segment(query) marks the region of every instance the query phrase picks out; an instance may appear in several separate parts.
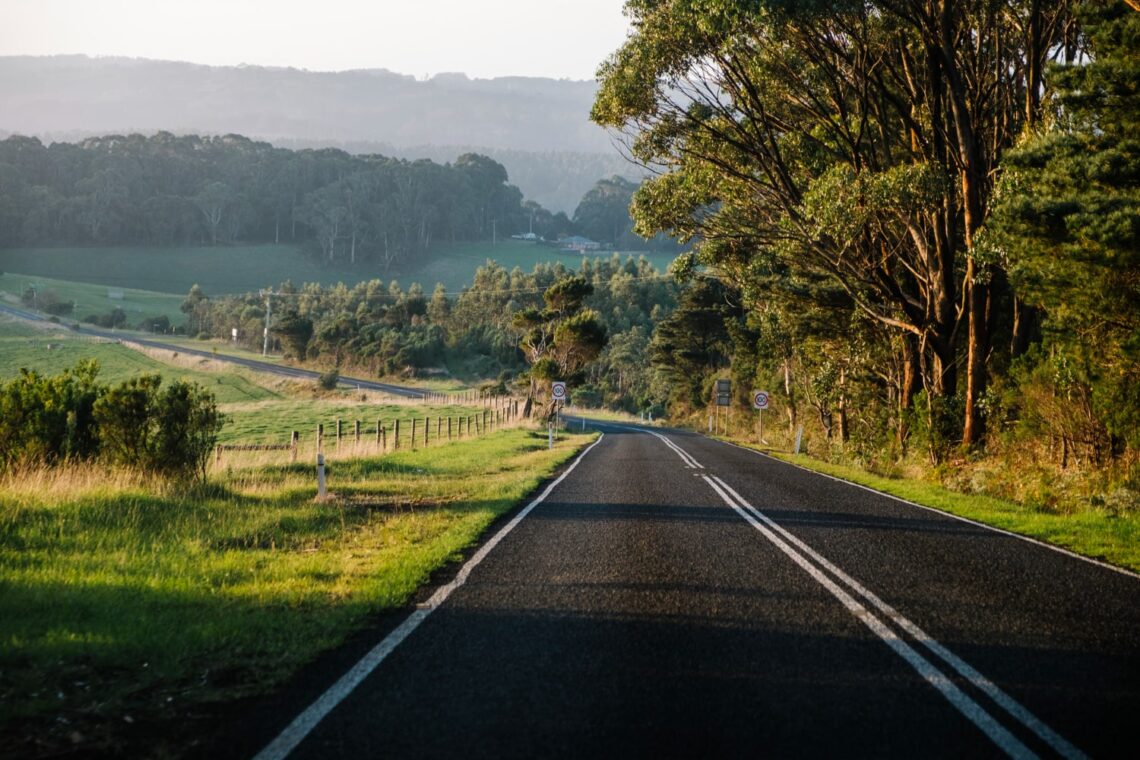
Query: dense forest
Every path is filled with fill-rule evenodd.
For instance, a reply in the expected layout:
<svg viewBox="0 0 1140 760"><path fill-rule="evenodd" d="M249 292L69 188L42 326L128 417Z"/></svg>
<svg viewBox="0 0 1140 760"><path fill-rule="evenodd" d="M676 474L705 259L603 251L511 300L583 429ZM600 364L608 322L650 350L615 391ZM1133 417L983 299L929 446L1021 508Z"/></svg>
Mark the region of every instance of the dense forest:
<svg viewBox="0 0 1140 760"><path fill-rule="evenodd" d="M395 262L430 251L433 243L484 240L528 231L551 240L576 232L628 248L673 248L676 244L663 237L649 243L634 236L627 208L637 184L617 176L599 181L581 200L573 219L524 199L500 163L470 152L445 165L426 160L407 161L376 155L356 156L334 149L290 151L235 135L220 137L177 136L163 132L150 136L109 136L47 146L34 138L14 136L0 142L0 246L76 244L220 245L241 242L300 242L323 261L341 266L363 264L386 273Z"/></svg>
<svg viewBox="0 0 1140 760"><path fill-rule="evenodd" d="M697 369L676 359L714 354L715 373L736 375L740 405L754 380L776 391L788 434L806 422L836 446L882 462L918 449L935 462L983 452L1019 451L1038 461L1099 466L1135 463L1140 440L1140 14L1126 2L861 2L661 3L631 0L625 5L636 32L603 66L593 118L623 136L631 156L658 172L638 189L632 207L641 235L667 232L696 245L688 270L720 281L691 289L655 336L656 358L681 381ZM708 388L681 382L672 401L680 413L704 404ZM691 328L710 321L722 325L720 339L708 347L692 346Z"/></svg>

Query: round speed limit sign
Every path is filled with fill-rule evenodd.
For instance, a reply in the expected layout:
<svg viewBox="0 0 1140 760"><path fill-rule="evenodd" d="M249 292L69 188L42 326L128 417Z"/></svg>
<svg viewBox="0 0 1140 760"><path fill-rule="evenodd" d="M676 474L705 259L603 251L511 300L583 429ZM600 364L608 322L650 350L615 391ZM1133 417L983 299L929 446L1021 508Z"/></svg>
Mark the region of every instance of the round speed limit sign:
<svg viewBox="0 0 1140 760"><path fill-rule="evenodd" d="M565 382L553 382L551 393L553 400L558 401L563 401L566 399L567 391Z"/></svg>
<svg viewBox="0 0 1140 760"><path fill-rule="evenodd" d="M768 408L769 404L769 395L767 391L758 391L753 391L753 404L754 408L761 410Z"/></svg>

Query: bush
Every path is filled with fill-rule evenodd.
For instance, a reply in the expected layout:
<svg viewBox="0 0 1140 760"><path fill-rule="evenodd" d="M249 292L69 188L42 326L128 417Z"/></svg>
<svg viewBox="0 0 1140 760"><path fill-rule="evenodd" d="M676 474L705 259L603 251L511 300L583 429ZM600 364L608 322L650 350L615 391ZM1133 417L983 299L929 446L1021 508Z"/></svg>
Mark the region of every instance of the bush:
<svg viewBox="0 0 1140 760"><path fill-rule="evenodd" d="M23 369L18 377L0 388L0 472L24 462L52 465L70 459L88 459L98 456L114 464L121 464L172 479L204 478L205 468L222 422L212 395L196 384L179 381L162 390L158 375L137 376L112 389L97 383L98 364L93 361L85 361L55 377L45 377Z"/></svg>
<svg viewBox="0 0 1140 760"><path fill-rule="evenodd" d="M212 394L193 382L177 381L164 390L160 390L161 378L156 375L144 375L129 380L109 390L96 403L94 413L101 440L100 455L111 463L124 465L173 479L203 479L209 455L215 444L222 422Z"/></svg>
<svg viewBox="0 0 1140 760"><path fill-rule="evenodd" d="M51 464L70 458L79 459L91 457L97 450L98 437L93 416L93 407L105 389L95 382L99 364L88 359L54 377L44 377L33 371L21 370L19 376L0 388L0 471L20 462L42 462Z"/></svg>
<svg viewBox="0 0 1140 760"><path fill-rule="evenodd" d="M339 380L339 372L335 369L330 370L321 374L318 379L318 383L321 388L327 391L333 390L337 387Z"/></svg>

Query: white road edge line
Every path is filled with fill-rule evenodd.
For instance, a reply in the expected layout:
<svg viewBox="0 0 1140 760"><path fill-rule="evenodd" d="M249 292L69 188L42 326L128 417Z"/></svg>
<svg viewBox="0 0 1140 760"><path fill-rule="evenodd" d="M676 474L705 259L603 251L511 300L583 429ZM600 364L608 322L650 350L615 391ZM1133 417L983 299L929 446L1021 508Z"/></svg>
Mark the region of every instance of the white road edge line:
<svg viewBox="0 0 1140 760"><path fill-rule="evenodd" d="M1015 758L1036 758L1035 754L1016 737L999 723L980 705L968 696L941 671L916 651L876 616L841 588L818 568L739 505L711 477L701 476L722 500L797 564L844 605L852 615L865 625L931 685L965 717L973 723L993 742L1009 756Z"/></svg>
<svg viewBox="0 0 1140 760"><path fill-rule="evenodd" d="M462 567L454 579L440 588L418 609L413 612L315 701L301 713L272 741L255 756L254 760L281 760L289 755L319 723L329 713L344 699L455 590L464 584L471 572L495 547L508 534L572 472L587 454L603 440L604 432L597 440L583 451L567 469L479 549Z"/></svg>
<svg viewBox="0 0 1140 760"><path fill-rule="evenodd" d="M780 464L795 468L905 504L1027 542L1135 579L1140 580L1140 574L1097 559L1082 555L1065 548L1028 536L990 525L937 508L925 505L867 486L774 457L766 453L729 441L709 438L709 440L731 446Z"/></svg>
<svg viewBox="0 0 1140 760"><path fill-rule="evenodd" d="M814 560L857 594L865 599L903 630L990 698L1008 713L1050 746L1056 752L1069 760L1086 760L1088 756L1054 731L994 683L888 604L813 549L807 544L752 505L719 477L713 476L714 480L743 507Z"/></svg>

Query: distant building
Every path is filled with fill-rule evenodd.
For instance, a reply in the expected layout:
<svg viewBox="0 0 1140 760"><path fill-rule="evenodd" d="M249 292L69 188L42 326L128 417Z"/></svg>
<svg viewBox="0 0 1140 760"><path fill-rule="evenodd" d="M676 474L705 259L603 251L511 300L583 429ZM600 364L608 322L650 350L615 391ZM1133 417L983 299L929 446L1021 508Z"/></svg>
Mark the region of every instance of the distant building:
<svg viewBox="0 0 1140 760"><path fill-rule="evenodd" d="M559 244L562 249L574 251L581 253L598 250L601 248L601 244L584 237L576 235L560 239Z"/></svg>
<svg viewBox="0 0 1140 760"><path fill-rule="evenodd" d="M540 239L538 235L531 232L526 233L511 235L512 239L527 241L537 241Z"/></svg>

